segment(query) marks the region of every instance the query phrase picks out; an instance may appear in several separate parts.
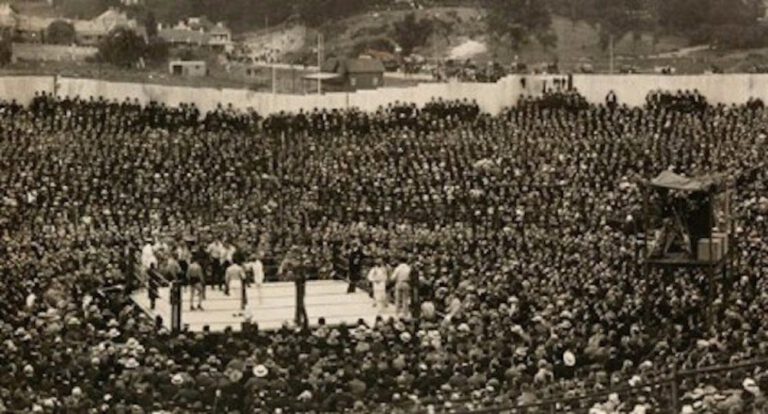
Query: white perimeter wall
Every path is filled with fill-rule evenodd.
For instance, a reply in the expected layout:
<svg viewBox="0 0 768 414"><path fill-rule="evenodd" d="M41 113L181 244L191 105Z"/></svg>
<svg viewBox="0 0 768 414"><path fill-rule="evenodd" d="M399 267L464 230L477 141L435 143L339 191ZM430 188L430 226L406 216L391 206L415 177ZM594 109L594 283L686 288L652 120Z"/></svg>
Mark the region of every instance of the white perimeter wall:
<svg viewBox="0 0 768 414"><path fill-rule="evenodd" d="M388 88L350 93L329 93L322 95L299 95L275 94L238 89L197 88L114 82L82 79L64 78L58 79L58 95L102 96L121 100L126 97L137 98L142 102L153 100L171 105L194 102L201 110L209 110L221 103L243 109L251 107L261 113L266 114L284 111L295 112L301 109L306 111L315 108L345 108L356 107L366 111L374 111L379 107L396 101L423 104L435 97L446 99L475 99L484 110L494 114L506 107L514 104L521 93L528 93L522 89L519 77L508 77L494 84L482 83L427 83L407 88ZM526 89L541 91L541 80L536 89L537 81L527 81Z"/></svg>
<svg viewBox="0 0 768 414"><path fill-rule="evenodd" d="M102 96L109 99L135 98L144 103L152 100L172 105L183 103L194 103L202 110L213 109L219 102L243 109L250 107L264 114L286 111L310 110L314 108L343 108L356 107L366 111L374 111L380 106L399 101L422 105L435 97L446 99L475 99L484 111L496 114L504 108L515 104L520 95L538 95L545 85L552 85L553 76L510 75L496 83L427 83L408 88L389 88L351 93L330 93L322 95L277 95L240 89L225 89L184 87L43 76L14 76L0 77L0 98L28 103L37 91L55 92L60 96ZM590 102L601 103L610 90L615 91L620 101L634 106L643 104L648 91L661 88L667 90L697 89L713 103L743 103L751 97L759 97L768 103L768 75L705 75L683 76L645 75L573 75L573 84ZM527 81L524 89L521 81L522 77Z"/></svg>
<svg viewBox="0 0 768 414"><path fill-rule="evenodd" d="M614 90L620 102L633 106L643 105L648 92L657 89L676 91L685 89L692 90L696 89L706 97L710 103L737 104L745 103L750 97L761 98L768 103L768 74L714 74L712 75L682 75L678 76L662 75L574 75L573 85L591 102L598 103L604 102L606 96L610 90Z"/></svg>

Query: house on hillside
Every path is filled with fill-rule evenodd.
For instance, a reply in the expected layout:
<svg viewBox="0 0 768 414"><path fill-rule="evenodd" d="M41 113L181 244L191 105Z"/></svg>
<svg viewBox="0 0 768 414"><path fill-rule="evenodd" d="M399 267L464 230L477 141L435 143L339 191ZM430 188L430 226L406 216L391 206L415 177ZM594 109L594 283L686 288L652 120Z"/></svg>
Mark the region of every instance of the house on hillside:
<svg viewBox="0 0 768 414"><path fill-rule="evenodd" d="M173 26L167 27L161 24L158 25L158 36L174 46L182 46L203 47L222 52L227 52L233 49L232 35L230 30L221 22L215 24L211 22L205 17L194 17L180 22Z"/></svg>
<svg viewBox="0 0 768 414"><path fill-rule="evenodd" d="M42 42L47 28L54 19L43 18L32 16L23 15L18 13L15 8L8 3L2 3L0 6L0 29L7 32L11 33L15 40L26 42Z"/></svg>
<svg viewBox="0 0 768 414"><path fill-rule="evenodd" d="M320 73L305 76L304 79L310 83L319 81L322 82L323 90L328 92L337 91L352 91L364 89L375 89L384 85L384 75L385 69L383 64L379 60L366 57L354 58L342 59L332 58L327 60L322 67Z"/></svg>
<svg viewBox="0 0 768 414"><path fill-rule="evenodd" d="M135 20L129 18L125 13L112 8L91 20L74 20L52 17L42 17L19 14L8 3L2 3L0 7L0 29L8 30L12 32L16 41L30 43L44 43L47 30L51 23L58 20L66 21L72 24L75 30L76 41L79 45L92 46L97 44L112 30L118 27L126 27L146 38L145 28Z"/></svg>
<svg viewBox="0 0 768 414"><path fill-rule="evenodd" d="M128 18L127 13L111 8L100 15L91 20L77 20L73 21L76 34L77 43L81 45L85 45L89 46L96 45L103 39L113 30L119 27L127 28L146 38L146 32L144 27L135 20Z"/></svg>
<svg viewBox="0 0 768 414"><path fill-rule="evenodd" d="M48 27L55 19L44 18L33 16L19 15L16 26L14 29L14 38L20 42L37 43L41 43L45 41L46 32Z"/></svg>
<svg viewBox="0 0 768 414"><path fill-rule="evenodd" d="M209 39L208 40L208 46L216 50L224 51L228 51L232 49L231 31L223 25L224 24L220 22L212 27L208 32Z"/></svg>
<svg viewBox="0 0 768 414"><path fill-rule="evenodd" d="M18 22L19 16L18 12L8 3L2 3L0 6L0 28L15 28Z"/></svg>
<svg viewBox="0 0 768 414"><path fill-rule="evenodd" d="M768 21L768 0L763 0L762 2L763 4L762 5L764 12L764 16L759 19L764 22L767 21Z"/></svg>

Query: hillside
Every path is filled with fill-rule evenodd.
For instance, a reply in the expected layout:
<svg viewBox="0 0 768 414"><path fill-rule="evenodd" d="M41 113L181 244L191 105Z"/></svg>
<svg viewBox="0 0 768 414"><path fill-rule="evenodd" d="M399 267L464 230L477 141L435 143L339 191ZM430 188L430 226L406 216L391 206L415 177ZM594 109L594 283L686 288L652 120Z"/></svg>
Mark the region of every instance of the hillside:
<svg viewBox="0 0 768 414"><path fill-rule="evenodd" d="M318 31L324 35L324 56L351 56L368 49L394 49L398 43L394 27L408 15L413 13L417 20L428 20L432 26L432 34L420 45L414 48L414 52L428 59L445 59L451 57L469 57L478 62L494 60L503 63L517 61L531 64L558 61L563 70L573 70L587 62L598 70L608 70L609 54L607 48L601 47L599 26L559 15L552 16L552 29L558 40L554 47L546 48L534 41L516 50L490 36L485 21L485 9L474 7L428 7L420 9L377 7L342 19L331 19L316 28L308 28L297 18L288 19L265 12L264 20L256 19L245 25L240 18L235 30L235 40L246 44L266 59L293 63L316 64L316 48ZM714 64L726 70L743 71L766 63L765 49L754 48L709 50L705 47L695 49L690 53L685 49L691 45L691 36L654 36L659 30L634 31L614 40L614 48L617 69L623 66L635 66L642 70L652 70L655 66L672 65L683 71L700 72ZM17 1L11 1L21 13L43 16L91 17L111 6L121 3L117 0L55 0L52 7L47 1ZM204 9L203 5L220 0L186 0L183 7L174 8L180 0L144 0L145 7L160 21L168 22ZM215 9L207 9L211 16L224 18L232 13ZM258 3L261 8L277 0L266 0ZM687 51L680 55L670 53L678 50ZM475 54L461 52L467 50L479 52ZM379 0L359 0L374 3ZM710 44L704 41L695 44Z"/></svg>
<svg viewBox="0 0 768 414"><path fill-rule="evenodd" d="M483 20L485 12L477 8L459 7L439 7L413 11L405 10L368 12L325 25L320 28L325 37L325 51L326 55L347 56L365 49L366 45L396 44L393 25L412 12L419 19L432 20L434 29L426 44L415 49L416 53L430 59L445 59L450 57L452 50L470 42L482 44L487 51L471 57L478 61L512 62L516 55L519 61L531 63L550 62L557 58L563 66L576 66L580 63L591 61L599 67L607 64L609 52L600 47L598 28L581 21L575 22L562 16L553 16L553 29L559 39L555 48L546 48L534 42L516 50L505 44L499 42L491 37ZM273 30L248 33L243 35L250 43L264 45L294 45L284 50L290 58L314 62L317 31L307 29L300 24ZM639 37L627 35L615 42L616 57L640 57L673 51L686 46L688 41L679 37L665 36L656 39L650 34L643 34ZM303 42L296 39L297 33L304 33Z"/></svg>

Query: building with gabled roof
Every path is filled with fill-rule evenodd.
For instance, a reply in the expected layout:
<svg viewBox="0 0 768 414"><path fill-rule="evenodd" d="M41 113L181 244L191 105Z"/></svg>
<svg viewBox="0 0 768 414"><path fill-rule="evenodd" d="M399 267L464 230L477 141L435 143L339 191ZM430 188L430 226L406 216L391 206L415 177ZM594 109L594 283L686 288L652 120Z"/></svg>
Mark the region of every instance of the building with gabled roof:
<svg viewBox="0 0 768 414"><path fill-rule="evenodd" d="M16 27L18 20L20 16L14 7L8 3L0 3L0 27L4 28L11 27Z"/></svg>
<svg viewBox="0 0 768 414"><path fill-rule="evenodd" d="M77 44L88 45L96 45L113 30L119 27L127 28L146 38L146 30L136 20L128 18L127 13L111 8L100 15L91 20L77 20L73 22L76 34Z"/></svg>
<svg viewBox="0 0 768 414"><path fill-rule="evenodd" d="M12 30L17 39L26 42L44 42L47 30L51 23L58 21L66 21L74 26L76 37L76 43L83 45L96 45L113 30L118 27L124 27L134 31L142 37L146 37L146 30L137 21L128 17L126 13L113 8L108 9L100 15L90 20L77 20L55 17L42 17L20 14L7 3L1 3L0 8L0 28Z"/></svg>
<svg viewBox="0 0 768 414"><path fill-rule="evenodd" d="M314 74L306 76L305 80L312 82L320 81L323 85L323 90L330 91L352 91L362 89L375 89L384 85L384 75L385 69L381 61L368 57L362 57L360 58L349 58L345 59L331 58L325 61L322 66L320 74Z"/></svg>
<svg viewBox="0 0 768 414"><path fill-rule="evenodd" d="M170 44L178 46L187 46L206 47L220 51L228 51L232 50L233 46L231 38L231 31L221 22L214 24L204 16L191 18L178 22L175 26L167 27L161 24L158 25L158 36Z"/></svg>

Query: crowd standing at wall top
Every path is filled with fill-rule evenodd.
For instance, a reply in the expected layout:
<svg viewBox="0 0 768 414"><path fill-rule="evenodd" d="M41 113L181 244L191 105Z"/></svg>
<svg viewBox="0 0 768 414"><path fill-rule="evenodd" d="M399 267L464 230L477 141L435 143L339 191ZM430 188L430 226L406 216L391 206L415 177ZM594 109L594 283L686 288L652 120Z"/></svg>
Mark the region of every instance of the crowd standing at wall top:
<svg viewBox="0 0 768 414"><path fill-rule="evenodd" d="M368 112L397 101L424 105L437 95L449 100L460 99L476 100L483 111L497 116L507 107L513 106L521 96L539 96L546 90L566 89L564 79L569 79L567 87L575 87L590 104L602 104L606 95L612 90L624 104L635 107L643 106L648 93L658 89L672 91L697 90L713 104L745 104L750 97L768 100L768 74L732 75L692 75L688 76L646 75L593 75L589 74L557 75L531 75L518 74L507 76L494 83L426 83L406 88L383 88L373 91L360 91L352 93L329 93L321 95L298 95L274 94L236 89L201 88L105 81L89 79L41 76L0 77L0 93L8 99L14 99L24 104L31 102L35 91L44 91L62 98L69 96L102 96L108 99L138 99L143 105L153 101L173 106L183 103L194 103L202 111L212 111L220 104L232 104L235 109L244 110L251 108L262 114L307 111L317 108L336 109L357 108Z"/></svg>

